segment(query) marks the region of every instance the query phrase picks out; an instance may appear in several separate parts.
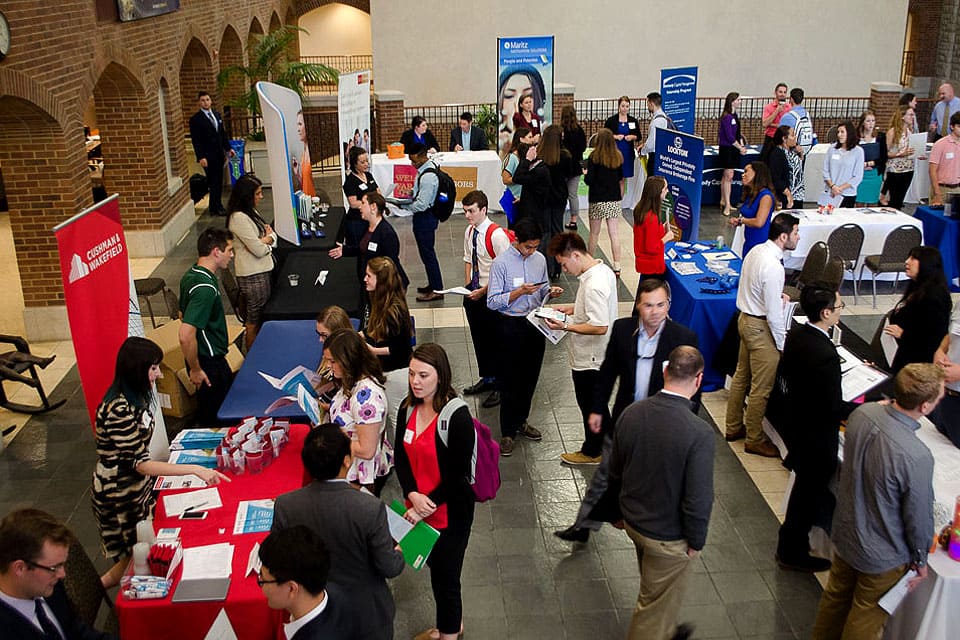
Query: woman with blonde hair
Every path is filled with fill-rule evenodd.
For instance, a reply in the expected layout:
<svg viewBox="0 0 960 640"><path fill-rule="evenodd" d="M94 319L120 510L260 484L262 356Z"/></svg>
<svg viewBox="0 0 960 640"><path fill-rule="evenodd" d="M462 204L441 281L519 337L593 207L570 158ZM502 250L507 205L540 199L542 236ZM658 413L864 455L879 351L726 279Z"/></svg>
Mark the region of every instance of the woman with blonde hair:
<svg viewBox="0 0 960 640"><path fill-rule="evenodd" d="M588 193L590 230L589 234L588 251L592 257L595 253L603 221L606 220L607 228L611 245L613 262L612 269L619 278L621 269L620 263L621 251L619 241L618 227L622 211L622 196L621 189L623 156L615 141L613 132L605 128L598 131L593 151L587 161L585 181L589 188Z"/></svg>
<svg viewBox="0 0 960 640"><path fill-rule="evenodd" d="M886 138L889 145L887 155L888 160L885 186L889 194L887 201L881 193L880 202L896 209L901 209L903 205L905 196L913 179L914 167L913 149L908 142L916 120L914 109L907 104L898 106L891 119Z"/></svg>
<svg viewBox="0 0 960 640"><path fill-rule="evenodd" d="M332 305L321 310L316 319L316 331L321 347L325 344L326 339L335 331L339 329L353 329L350 319L345 310L338 306ZM321 411L321 421L327 421L326 417L328 413L330 403L339 385L334 377L327 361L322 358L316 370L318 377L315 386Z"/></svg>

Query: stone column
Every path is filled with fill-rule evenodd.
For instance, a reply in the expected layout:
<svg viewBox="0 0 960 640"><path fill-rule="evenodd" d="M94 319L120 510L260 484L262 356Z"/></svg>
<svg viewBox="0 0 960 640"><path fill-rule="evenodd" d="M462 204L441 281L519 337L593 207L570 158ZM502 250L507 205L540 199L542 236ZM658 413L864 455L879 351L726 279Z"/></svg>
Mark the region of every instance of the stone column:
<svg viewBox="0 0 960 640"><path fill-rule="evenodd" d="M391 90L379 90L374 92L374 98L376 109L376 138L375 142L378 151L384 152L389 144L398 141L407 124L404 115L404 106L405 94L399 91Z"/></svg>

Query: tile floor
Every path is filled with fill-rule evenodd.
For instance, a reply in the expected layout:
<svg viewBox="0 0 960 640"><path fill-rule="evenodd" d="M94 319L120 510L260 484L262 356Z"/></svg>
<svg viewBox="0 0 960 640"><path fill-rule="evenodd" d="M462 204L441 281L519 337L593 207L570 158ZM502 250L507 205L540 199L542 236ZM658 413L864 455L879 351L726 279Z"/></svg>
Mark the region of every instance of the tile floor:
<svg viewBox="0 0 960 640"><path fill-rule="evenodd" d="M592 471L559 465L559 453L578 450L582 434L564 348L549 348L530 420L545 433L542 443L521 441L515 456L501 460L503 485L495 502L479 505L463 572L463 586L466 638L622 638L629 622L638 587L638 569L632 544L622 532L606 527L585 546L574 546L556 539L551 533L571 523ZM772 557L787 475L777 461L743 455L742 443L716 447L714 508L706 547L696 565L679 619L695 624L697 638L805 638L813 621L821 589L815 577L779 571ZM89 505L89 480L96 455L70 343L35 345L38 353L58 353L57 364L44 373L53 398L67 398L67 403L53 414L32 418L0 454L0 514L28 504L44 508L67 521L100 567L107 565L98 553L99 538ZM473 348L457 296L427 305L417 304L410 295L420 342L437 341L447 349L455 369L455 384L462 388L477 379ZM433 624L433 607L428 575L407 570L392 583L397 603L396 638L408 638ZM173 286L193 261L196 231L190 232L167 259L134 261L135 277L160 276ZM440 227L436 245L444 273L451 274L449 284L460 284L463 219L456 216ZM23 332L17 269L0 271L0 317L5 332ZM402 239L401 257L415 286L425 281L410 230L410 219L392 219ZM879 316L867 300L847 308L846 323L868 341ZM628 314L637 277L626 258L620 295L622 314ZM713 423L724 415L725 391L705 395L703 417ZM701 223L701 236L713 237L726 226L716 210L706 210ZM498 432L497 410L485 410L471 399L476 415ZM0 249L12 250L7 217L0 215ZM625 256L631 256L629 226L623 219L621 237ZM577 282L564 276L561 285L568 289L561 301L572 300ZM0 411L0 424L8 425L24 417ZM881 311L892 306L895 296L884 296L878 304ZM223 223L203 216L196 227ZM609 241L604 233L599 246L609 256ZM168 432L178 428L176 421L168 420ZM392 480L386 494L399 492ZM335 194L337 185L323 185ZM717 445L726 445L717 432Z"/></svg>

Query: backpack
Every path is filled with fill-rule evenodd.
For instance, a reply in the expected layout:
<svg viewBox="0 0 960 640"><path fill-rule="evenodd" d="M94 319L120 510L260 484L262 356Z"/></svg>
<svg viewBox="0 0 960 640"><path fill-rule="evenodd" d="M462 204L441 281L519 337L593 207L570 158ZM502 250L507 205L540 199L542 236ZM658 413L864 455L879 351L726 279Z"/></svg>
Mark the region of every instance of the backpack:
<svg viewBox="0 0 960 640"><path fill-rule="evenodd" d="M804 112L804 115L795 114L796 123L795 130L797 140L797 144L807 150L811 149L814 144L814 132L811 121L808 114Z"/></svg>
<svg viewBox="0 0 960 640"><path fill-rule="evenodd" d="M445 172L438 167L432 167L425 170L423 173L434 173L438 178L438 186L437 193L431 211L436 218L441 222L447 221L452 213L455 205L456 193L456 186L452 178ZM417 185L417 189L419 192L419 182L420 178L418 178Z"/></svg>
<svg viewBox="0 0 960 640"><path fill-rule="evenodd" d="M468 479L475 496L477 502L484 502L494 499L501 484L499 465L500 450L498 444L493 440L489 427L471 416L475 434L474 447ZM437 432L444 447L448 446L448 438L449 422L454 412L468 404L459 397L450 400L443 408L438 417Z"/></svg>
<svg viewBox="0 0 960 640"><path fill-rule="evenodd" d="M491 258L495 258L497 254L494 248L492 240L493 235L497 229L503 228L492 222L485 234L485 246L488 254ZM509 240L512 244L516 239L515 232L511 230L505 229L504 230Z"/></svg>
<svg viewBox="0 0 960 640"><path fill-rule="evenodd" d="M677 131L678 130L670 116L664 113L660 113L652 119L655 120L659 117L665 118L667 124L666 128Z"/></svg>

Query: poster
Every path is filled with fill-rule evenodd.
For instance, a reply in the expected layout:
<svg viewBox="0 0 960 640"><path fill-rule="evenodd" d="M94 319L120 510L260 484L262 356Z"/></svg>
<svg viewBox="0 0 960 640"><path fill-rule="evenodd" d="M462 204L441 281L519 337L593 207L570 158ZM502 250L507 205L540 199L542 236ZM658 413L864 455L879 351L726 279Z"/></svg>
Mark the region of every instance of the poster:
<svg viewBox="0 0 960 640"><path fill-rule="evenodd" d="M418 169L411 164L395 164L393 168L393 177L394 189L392 193L392 197L404 199L412 197Z"/></svg>
<svg viewBox="0 0 960 640"><path fill-rule="evenodd" d="M697 241L701 203L701 189L704 153L704 140L699 137L676 131L665 130L657 135L656 144L657 164L655 173L665 178L668 184L669 192L667 199L670 203L668 214L671 225L681 230L681 239L687 241Z"/></svg>
<svg viewBox="0 0 960 640"><path fill-rule="evenodd" d="M453 180L456 187L456 194L455 199L457 203L461 203L466 194L474 190L478 189L477 182L478 168L475 166L444 166L443 169Z"/></svg>
<svg viewBox="0 0 960 640"><path fill-rule="evenodd" d="M132 21L144 18L175 12L180 9L180 0L117 0L119 20L122 22Z"/></svg>
<svg viewBox="0 0 960 640"><path fill-rule="evenodd" d="M298 222L299 197L298 193L302 188L303 165L309 168L309 150L305 144L306 134L303 126L301 101L296 92L275 84L261 81L255 85L260 102L266 139L268 159L273 186L271 190L275 216L273 228L280 237L296 245L300 246L300 234ZM301 215L309 217L309 210Z"/></svg>
<svg viewBox="0 0 960 640"><path fill-rule="evenodd" d="M345 180L346 176L350 171L349 157L352 149L358 148L370 155L371 149L370 122L370 70L340 74L338 91L339 148L341 155L341 185ZM344 207L349 208L344 195Z"/></svg>
<svg viewBox="0 0 960 640"><path fill-rule="evenodd" d="M661 85L662 109L673 121L677 130L693 135L695 131L695 115L698 71L698 67L685 67L683 68L661 69Z"/></svg>
<svg viewBox="0 0 960 640"><path fill-rule="evenodd" d="M499 115L498 134L498 149L502 149L504 144L511 141L514 129L513 122L514 114L519 111L519 99L530 94L534 100L533 111L542 119L544 126L552 123L554 71L554 36L542 36L540 37L524 37L498 38L498 85L497 106Z"/></svg>

